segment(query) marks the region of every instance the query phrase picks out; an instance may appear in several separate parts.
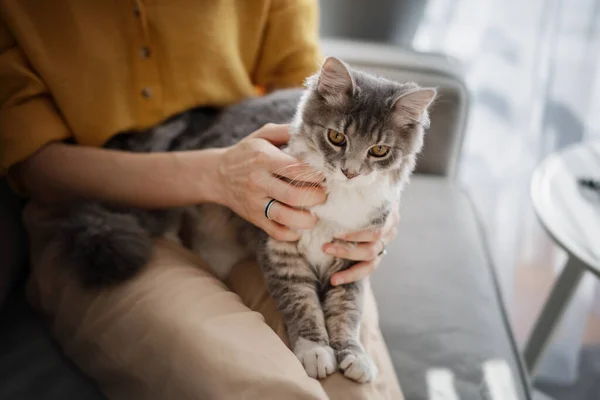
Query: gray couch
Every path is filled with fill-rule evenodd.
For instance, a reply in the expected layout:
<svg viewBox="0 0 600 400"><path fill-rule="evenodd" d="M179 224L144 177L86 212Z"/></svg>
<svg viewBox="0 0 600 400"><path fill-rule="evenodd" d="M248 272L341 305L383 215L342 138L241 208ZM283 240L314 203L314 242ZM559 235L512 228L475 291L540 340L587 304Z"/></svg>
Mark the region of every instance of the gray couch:
<svg viewBox="0 0 600 400"><path fill-rule="evenodd" d="M511 332L482 234L471 203L454 180L468 109L468 94L456 65L442 56L405 52L385 46L335 41L325 41L324 46L325 53L338 56L354 65L400 81L410 80L438 88L440 97L431 115L432 124L416 174L404 195L401 209L402 219L397 240L388 247L389 253L371 281L379 304L381 327L407 400L428 399L427 372L433 368L448 368L455 376L455 386L462 399L485 399L481 363L491 359L503 359L510 365L520 399L530 399L528 382ZM0 400L103 399L97 388L64 357L49 335L42 322L24 301L22 281L18 276L12 285L13 289L0 310ZM7 271L25 263L24 236L18 223L20 202L11 194L3 183L0 187L1 204L0 247L2 270Z"/></svg>

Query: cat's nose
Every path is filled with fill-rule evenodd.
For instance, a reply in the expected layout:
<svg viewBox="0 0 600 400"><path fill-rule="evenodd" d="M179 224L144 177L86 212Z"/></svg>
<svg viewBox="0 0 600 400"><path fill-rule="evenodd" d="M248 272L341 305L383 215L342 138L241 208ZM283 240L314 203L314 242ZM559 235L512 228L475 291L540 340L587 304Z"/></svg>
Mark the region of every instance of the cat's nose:
<svg viewBox="0 0 600 400"><path fill-rule="evenodd" d="M359 175L359 171L353 171L346 168L342 168L341 170L345 176L349 179L351 179Z"/></svg>

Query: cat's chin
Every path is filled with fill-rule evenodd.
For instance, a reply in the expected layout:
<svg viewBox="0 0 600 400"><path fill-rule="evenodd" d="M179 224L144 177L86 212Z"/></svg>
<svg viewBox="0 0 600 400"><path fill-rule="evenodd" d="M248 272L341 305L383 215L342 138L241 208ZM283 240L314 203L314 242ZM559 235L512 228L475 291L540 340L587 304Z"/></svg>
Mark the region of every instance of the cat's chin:
<svg viewBox="0 0 600 400"><path fill-rule="evenodd" d="M341 176L327 176L326 181L328 186L334 186L347 188L360 187L371 185L375 179L375 175L371 174L363 176L359 176L352 179L347 178L341 174Z"/></svg>

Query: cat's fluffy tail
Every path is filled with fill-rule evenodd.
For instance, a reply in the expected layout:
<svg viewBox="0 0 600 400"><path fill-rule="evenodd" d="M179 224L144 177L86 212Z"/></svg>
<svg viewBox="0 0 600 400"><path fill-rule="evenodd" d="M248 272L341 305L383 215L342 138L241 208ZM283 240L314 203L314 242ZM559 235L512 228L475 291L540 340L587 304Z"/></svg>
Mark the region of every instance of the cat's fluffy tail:
<svg viewBox="0 0 600 400"><path fill-rule="evenodd" d="M77 270L84 285L90 287L100 287L122 282L133 276L149 262L152 254L152 241L150 235L140 225L133 215L115 212L105 208L98 204L89 203L77 206L69 211L68 215L59 224L58 231L62 249L69 260Z"/></svg>

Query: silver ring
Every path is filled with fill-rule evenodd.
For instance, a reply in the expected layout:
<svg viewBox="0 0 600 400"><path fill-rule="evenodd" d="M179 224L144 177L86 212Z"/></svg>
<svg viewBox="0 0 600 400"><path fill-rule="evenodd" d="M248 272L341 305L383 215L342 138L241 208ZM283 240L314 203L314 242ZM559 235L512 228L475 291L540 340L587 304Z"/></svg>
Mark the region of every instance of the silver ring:
<svg viewBox="0 0 600 400"><path fill-rule="evenodd" d="M382 245L382 249L378 254L377 256L383 256L387 254L386 246L384 241L381 239L379 239L379 240Z"/></svg>
<svg viewBox="0 0 600 400"><path fill-rule="evenodd" d="M269 215L269 212L270 208L276 201L275 199L271 199L267 204L265 208L265 216L267 219L272 220Z"/></svg>

